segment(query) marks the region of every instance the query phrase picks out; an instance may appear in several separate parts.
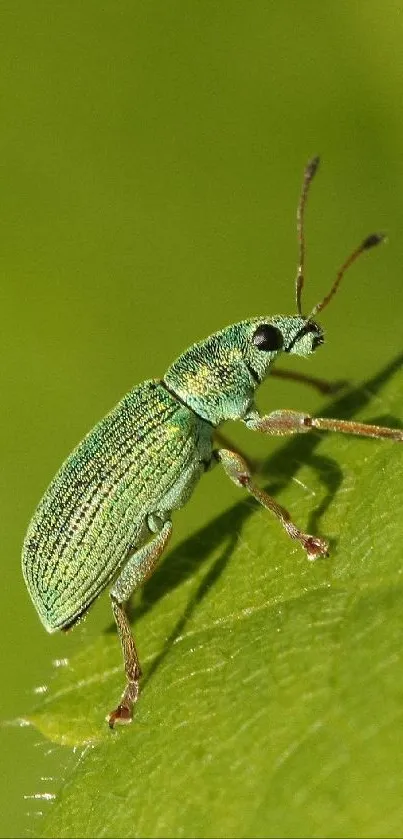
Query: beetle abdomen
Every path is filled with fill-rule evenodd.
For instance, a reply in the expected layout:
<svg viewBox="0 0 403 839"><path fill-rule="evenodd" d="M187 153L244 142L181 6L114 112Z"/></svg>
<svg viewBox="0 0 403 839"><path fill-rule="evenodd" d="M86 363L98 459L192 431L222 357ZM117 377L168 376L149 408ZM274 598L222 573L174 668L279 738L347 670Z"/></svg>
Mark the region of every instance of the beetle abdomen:
<svg viewBox="0 0 403 839"><path fill-rule="evenodd" d="M48 488L32 518L24 543L22 561L24 576L31 596L46 630L51 631L66 627L82 614L114 575L132 547L145 537L147 514L158 509L158 500L164 496L195 457L197 417L180 403L158 382L153 380L144 383L127 394L121 401L84 439L66 460Z"/></svg>

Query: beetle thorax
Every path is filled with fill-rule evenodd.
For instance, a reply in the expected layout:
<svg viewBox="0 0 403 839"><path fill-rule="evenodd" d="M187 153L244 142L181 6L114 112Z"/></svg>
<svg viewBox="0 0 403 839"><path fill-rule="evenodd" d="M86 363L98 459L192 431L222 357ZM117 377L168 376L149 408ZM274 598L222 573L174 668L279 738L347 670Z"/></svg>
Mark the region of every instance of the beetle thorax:
<svg viewBox="0 0 403 839"><path fill-rule="evenodd" d="M164 381L171 391L175 394L200 416L215 425L227 419L236 419L244 416L250 404L256 384L245 366L241 337L237 329L237 325L233 325L192 346L173 363L164 377Z"/></svg>
<svg viewBox="0 0 403 839"><path fill-rule="evenodd" d="M214 425L229 419L242 419L251 407L255 390L268 374L273 363L282 352L306 356L311 354L319 343L323 341L322 333L317 324L311 323L299 316L276 316L256 318L239 322L213 334L205 340L192 346L171 365L164 378L165 385L194 412Z"/></svg>

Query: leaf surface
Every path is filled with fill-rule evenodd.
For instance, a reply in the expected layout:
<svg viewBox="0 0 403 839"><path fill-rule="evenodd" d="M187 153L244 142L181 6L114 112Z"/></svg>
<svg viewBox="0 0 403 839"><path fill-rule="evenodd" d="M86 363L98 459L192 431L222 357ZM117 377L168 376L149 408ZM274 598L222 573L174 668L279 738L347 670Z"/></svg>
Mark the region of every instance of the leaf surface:
<svg viewBox="0 0 403 839"><path fill-rule="evenodd" d="M311 434L284 442L266 464L260 479L288 509L299 525L331 540L331 558L309 563L302 552L252 499L244 498L169 554L145 587L134 617L145 674L133 725L110 733L103 719L123 688L120 655L116 633L106 632L55 675L50 691L29 718L53 742L79 746L79 757L65 781L44 827L43 836L73 837L200 836L400 836L403 815L402 535L401 530L403 445L336 435ZM398 359L375 378L327 407L326 414L396 424L403 413L403 376Z"/></svg>

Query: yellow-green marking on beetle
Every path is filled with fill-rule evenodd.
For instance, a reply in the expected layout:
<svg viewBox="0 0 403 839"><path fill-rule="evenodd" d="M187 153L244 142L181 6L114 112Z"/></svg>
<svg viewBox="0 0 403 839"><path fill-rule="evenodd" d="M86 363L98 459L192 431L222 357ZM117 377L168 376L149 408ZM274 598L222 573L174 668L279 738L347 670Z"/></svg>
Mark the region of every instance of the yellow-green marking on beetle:
<svg viewBox="0 0 403 839"><path fill-rule="evenodd" d="M255 485L245 460L238 452L213 446L214 431L227 419L240 419L250 429L273 435L305 433L312 429L343 432L403 442L403 430L334 419L317 418L301 412L282 409L261 417L254 403L254 392L269 373L304 381L326 391L326 384L318 380L272 369L281 352L309 357L324 340L322 329L314 319L334 295L345 272L361 253L383 241L378 233L367 237L342 265L328 294L305 317L301 301L304 282L304 213L309 186L320 162L316 157L306 167L297 216L299 263L296 284L297 316L270 315L252 318L229 326L189 348L170 366L163 379L146 381L133 389L89 433L65 461L37 507L25 537L22 556L23 573L30 595L46 630L68 629L82 616L108 583L112 583L110 595L123 654L127 682L119 704L107 717L110 726L130 722L138 696L141 667L124 606L132 593L151 573L172 535L171 512L185 504L203 472L220 462L231 479L246 490L277 517L288 535L300 543L310 560L328 554L325 540L300 531L284 508Z"/></svg>

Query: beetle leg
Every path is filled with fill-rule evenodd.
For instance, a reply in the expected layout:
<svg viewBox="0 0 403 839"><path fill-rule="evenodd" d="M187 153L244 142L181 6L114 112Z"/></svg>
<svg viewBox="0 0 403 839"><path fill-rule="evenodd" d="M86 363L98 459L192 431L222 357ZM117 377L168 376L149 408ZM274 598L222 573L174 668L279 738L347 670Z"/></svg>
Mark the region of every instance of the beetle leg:
<svg viewBox="0 0 403 839"><path fill-rule="evenodd" d="M321 556L327 555L328 545L324 540L302 532L293 522L287 510L276 502L273 498L254 484L246 462L238 453L230 450L221 449L216 453L230 479L237 485L243 487L261 504L276 516L289 536L298 541L306 552L308 559L313 560Z"/></svg>
<svg viewBox="0 0 403 839"><path fill-rule="evenodd" d="M314 429L318 430L348 433L372 438L387 439L403 442L403 428L398 429L346 420L315 417L305 413L289 410L279 410L262 417L256 412L250 413L244 420L248 428L272 435L283 435L308 432Z"/></svg>
<svg viewBox="0 0 403 839"><path fill-rule="evenodd" d="M112 729L116 723L122 724L131 722L133 709L133 705L138 698L141 669L137 651L125 609L125 604L134 590L151 575L158 560L165 548L172 531L172 522L168 519L154 538L130 557L123 568L110 593L113 611L122 648L127 683L119 704L116 709L108 715L107 720Z"/></svg>
<svg viewBox="0 0 403 839"><path fill-rule="evenodd" d="M228 437L219 430L214 430L214 442L218 444L219 449L213 449L212 466L218 462L218 452L222 446L223 450L231 447L235 444ZM237 450L241 457L247 464L248 469L251 471L257 471L259 467L258 461L251 458L245 454L245 452L237 446Z"/></svg>
<svg viewBox="0 0 403 839"><path fill-rule="evenodd" d="M309 385L322 394L326 395L338 393L348 385L348 380L340 380L330 381L321 378L310 376L299 372L273 367L270 372L270 377L274 377Z"/></svg>

